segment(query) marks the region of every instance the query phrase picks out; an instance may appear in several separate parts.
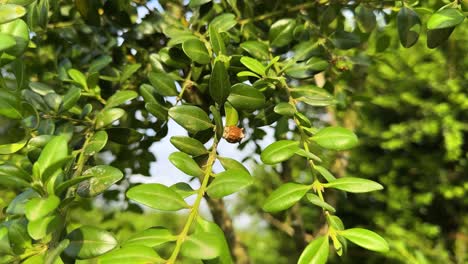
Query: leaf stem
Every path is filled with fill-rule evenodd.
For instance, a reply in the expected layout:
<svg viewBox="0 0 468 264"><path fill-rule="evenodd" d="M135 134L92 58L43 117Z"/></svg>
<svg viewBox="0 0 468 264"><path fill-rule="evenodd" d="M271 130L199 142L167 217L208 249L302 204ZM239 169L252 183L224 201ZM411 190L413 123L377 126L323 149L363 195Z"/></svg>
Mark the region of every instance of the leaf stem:
<svg viewBox="0 0 468 264"><path fill-rule="evenodd" d="M207 188L212 170L217 154L217 148L218 142L216 138L212 146L212 149L209 155L204 172L204 175L201 186L198 191L196 199L192 207L189 215L181 233L178 236L174 250L171 255L166 264L174 264L177 258L180 251L182 245L185 240L192 225L198 214L199 207Z"/></svg>

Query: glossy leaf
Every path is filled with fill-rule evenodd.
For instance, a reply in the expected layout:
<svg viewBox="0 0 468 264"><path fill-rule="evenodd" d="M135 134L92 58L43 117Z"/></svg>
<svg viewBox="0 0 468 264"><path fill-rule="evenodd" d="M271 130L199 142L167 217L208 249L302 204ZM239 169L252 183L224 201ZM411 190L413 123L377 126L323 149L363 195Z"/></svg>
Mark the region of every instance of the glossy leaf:
<svg viewBox="0 0 468 264"><path fill-rule="evenodd" d="M216 236L221 240L219 241L220 247L220 254L218 258L211 260L205 261L209 264L232 264L234 263L232 259L229 246L224 234L223 230L215 223L207 221L200 217L197 217L195 232L204 232L212 234Z"/></svg>
<svg viewBox="0 0 468 264"><path fill-rule="evenodd" d="M6 144L0 145L0 155L6 155L15 153L22 149L28 142L28 138L25 138L17 142L9 144Z"/></svg>
<svg viewBox="0 0 468 264"><path fill-rule="evenodd" d="M168 118L168 110L155 101L155 103L149 103L145 104L145 108L153 115L159 119L163 120L167 120Z"/></svg>
<svg viewBox="0 0 468 264"><path fill-rule="evenodd" d="M182 245L181 250L182 255L192 258L197 259L212 259L217 257L220 255L221 251L222 240L216 235L211 233L203 232L198 232L191 235L186 239Z"/></svg>
<svg viewBox="0 0 468 264"><path fill-rule="evenodd" d="M176 167L183 172L191 176L200 177L204 175L204 172L199 166L188 154L181 152L175 152L171 154L170 153L169 158L170 162Z"/></svg>
<svg viewBox="0 0 468 264"><path fill-rule="evenodd" d="M25 21L21 19L17 19L10 22L3 24L0 23L0 33L7 34L14 37L17 44L4 52L14 57L22 55L27 48L29 43L29 30L28 26Z"/></svg>
<svg viewBox="0 0 468 264"><path fill-rule="evenodd" d="M293 31L296 25L296 24L295 20L291 19L280 19L271 25L269 32L269 35L270 45L274 47L282 47L288 45L293 39Z"/></svg>
<svg viewBox="0 0 468 264"><path fill-rule="evenodd" d="M337 179L325 168L321 166L317 165L313 168L317 171L328 181L326 182L331 182Z"/></svg>
<svg viewBox="0 0 468 264"><path fill-rule="evenodd" d="M237 125L239 121L239 115L237 110L236 110L229 102L224 105L225 115L225 127L236 126L238 126Z"/></svg>
<svg viewBox="0 0 468 264"><path fill-rule="evenodd" d="M61 260L60 256L64 250L68 247L70 242L68 239L64 239L56 246L52 249L49 249L47 253L46 254L44 261L44 264L56 264L63 263Z"/></svg>
<svg viewBox="0 0 468 264"><path fill-rule="evenodd" d="M87 80L86 76L81 72L75 69L71 69L67 71L71 79L81 86L82 88L87 89L88 89Z"/></svg>
<svg viewBox="0 0 468 264"><path fill-rule="evenodd" d="M104 131L98 131L89 139L89 143L86 146L83 151L84 155L93 155L97 153L102 150L105 146L107 142L108 138L108 134Z"/></svg>
<svg viewBox="0 0 468 264"><path fill-rule="evenodd" d="M43 175L46 170L53 165L62 160L66 158L68 154L68 145L65 136L57 136L49 141L42 151L41 154L36 162L39 169L39 176Z"/></svg>
<svg viewBox="0 0 468 264"><path fill-rule="evenodd" d="M202 64L207 64L209 63L211 58L205 45L203 42L197 39L189 39L184 42L182 46L184 53L192 60L197 63Z"/></svg>
<svg viewBox="0 0 468 264"><path fill-rule="evenodd" d="M360 45L361 41L359 36L357 34L349 32L343 31L337 31L334 35L332 39L332 41L336 48L345 50L349 49L354 48Z"/></svg>
<svg viewBox="0 0 468 264"><path fill-rule="evenodd" d="M208 195L213 198L221 198L236 192L252 184L253 183L253 179L250 174L241 169L231 169L220 173L216 175L214 180L209 185L207 189Z"/></svg>
<svg viewBox="0 0 468 264"><path fill-rule="evenodd" d="M119 119L123 116L124 116L125 112L123 109L117 108L111 108L107 109L102 110L104 111L99 112L97 116L96 115L95 127L96 129L100 129L102 128L110 125L115 121Z"/></svg>
<svg viewBox="0 0 468 264"><path fill-rule="evenodd" d="M312 193L307 193L306 197L308 201L312 203L313 204L333 213L336 211L334 207L327 203L323 201L316 195Z"/></svg>
<svg viewBox="0 0 468 264"><path fill-rule="evenodd" d="M250 70L257 74L261 76L265 76L266 72L266 68L262 63L255 59L248 57L243 56L240 60L242 64Z"/></svg>
<svg viewBox="0 0 468 264"><path fill-rule="evenodd" d="M168 242L177 240L177 236L172 235L172 234L168 229L161 227L154 227L140 232L133 235L125 241L122 245L123 247L134 246L139 246L154 247Z"/></svg>
<svg viewBox="0 0 468 264"><path fill-rule="evenodd" d="M211 128L213 127L213 125L207 114L200 108L195 106L187 105L182 105L180 106L176 106L169 109L169 116L177 123L183 127L190 132L193 133Z"/></svg>
<svg viewBox="0 0 468 264"><path fill-rule="evenodd" d="M67 237L70 241L69 246L65 250L65 254L73 258L77 258L84 259L96 257L108 252L113 249L117 246L118 242L114 236L110 233L104 230L89 226L83 226L72 231Z"/></svg>
<svg viewBox="0 0 468 264"><path fill-rule="evenodd" d="M178 183L171 185L169 188L173 190L183 197L184 199L188 197L193 195L193 194L197 193L197 190L195 190L188 184L184 182L178 182Z"/></svg>
<svg viewBox="0 0 468 264"><path fill-rule="evenodd" d="M312 106L327 106L335 103L334 97L325 90L321 88L311 85L303 86L295 88L291 88L290 91L291 96L297 100L305 103Z"/></svg>
<svg viewBox="0 0 468 264"><path fill-rule="evenodd" d="M437 47L446 42L452 33L454 31L455 27L451 27L449 28L445 28L430 30L427 31L427 44L428 48L432 49Z"/></svg>
<svg viewBox="0 0 468 264"><path fill-rule="evenodd" d="M77 193L82 197L92 197L96 196L100 194L106 190L115 183L123 178L123 173L118 169L114 167L107 165L97 165L86 170L82 175L83 177L92 176L89 180L82 182L78 185Z"/></svg>
<svg viewBox="0 0 468 264"><path fill-rule="evenodd" d="M336 150L344 150L349 149L354 147L358 144L358 140L355 134L351 131L347 129L340 127L327 127L322 129L311 138L315 142L322 147L327 149Z"/></svg>
<svg viewBox="0 0 468 264"><path fill-rule="evenodd" d="M58 197L54 196L50 196L46 198L33 198L26 203L25 208L25 214L28 220L33 221L44 217L51 213L58 207L60 203L60 199Z"/></svg>
<svg viewBox="0 0 468 264"><path fill-rule="evenodd" d="M214 53L219 56L221 54L227 54L226 47L224 41L217 28L216 27L211 25L209 28L210 38L210 42Z"/></svg>
<svg viewBox="0 0 468 264"><path fill-rule="evenodd" d="M427 26L428 30L442 29L447 28L451 28L456 26L462 23L465 18L465 16L459 9L455 8L445 8L434 13L429 19L427 23Z"/></svg>
<svg viewBox="0 0 468 264"><path fill-rule="evenodd" d="M223 62L219 60L215 62L210 78L209 83L209 92L211 96L219 105L223 104L229 95L231 87L231 83L230 82L228 73Z"/></svg>
<svg viewBox="0 0 468 264"><path fill-rule="evenodd" d="M63 220L59 215L55 214L37 219L33 221L29 221L27 227L28 233L30 237L36 240L42 239L43 238L49 234L55 231L56 231L57 226L61 226L63 222Z"/></svg>
<svg viewBox="0 0 468 264"><path fill-rule="evenodd" d="M223 157L218 156L217 159L218 159L225 170L242 170L250 175L250 173L245 167L243 164L236 160L231 158Z"/></svg>
<svg viewBox="0 0 468 264"><path fill-rule="evenodd" d="M77 103L81 96L81 89L76 87L71 87L63 97L62 102L62 104L60 110L63 111L69 110L71 108Z"/></svg>
<svg viewBox="0 0 468 264"><path fill-rule="evenodd" d="M377 23L375 14L373 9L365 7L366 6L359 5L357 9L356 8L356 12L358 23L361 29L365 32L370 32L376 27Z"/></svg>
<svg viewBox="0 0 468 264"><path fill-rule="evenodd" d="M6 210L6 213L12 215L23 215L25 210L25 206L27 202L33 198L38 197L40 196L33 190L29 188L24 191L16 196L9 204Z"/></svg>
<svg viewBox="0 0 468 264"><path fill-rule="evenodd" d="M179 194L173 190L166 186L161 184L143 184L130 188L127 193L127 197L130 199L155 209L166 211L176 211L182 209L189 208L189 206Z"/></svg>
<svg viewBox="0 0 468 264"><path fill-rule="evenodd" d="M299 148L299 142L291 140L281 140L271 144L265 148L261 154L261 159L263 163L273 165L271 164L276 164L284 161L292 157Z"/></svg>
<svg viewBox="0 0 468 264"><path fill-rule="evenodd" d="M311 188L312 186L295 183L285 183L275 190L269 195L265 201L263 206L263 210L267 212L277 212L285 210L291 207L301 199Z"/></svg>
<svg viewBox="0 0 468 264"><path fill-rule="evenodd" d="M19 5L11 4L1 4L0 7L0 24L3 24L12 21L21 17L25 15L27 10L23 7Z"/></svg>
<svg viewBox="0 0 468 264"><path fill-rule="evenodd" d="M11 119L22 119L23 117L20 111L17 107L15 103L5 98L0 97L0 116L4 116Z"/></svg>
<svg viewBox="0 0 468 264"><path fill-rule="evenodd" d="M369 180L360 178L350 177L345 177L343 178L339 178L323 185L324 187L329 188L333 188L348 192L357 193L372 192L370 191L382 190L383 186L376 182Z"/></svg>
<svg viewBox="0 0 468 264"><path fill-rule="evenodd" d="M289 103L283 102L282 102L275 106L274 111L279 114L281 115L288 116L294 116L294 114L296 111L295 107Z"/></svg>
<svg viewBox="0 0 468 264"><path fill-rule="evenodd" d="M185 153L194 156L198 156L209 153L208 152L208 151L203 144L199 141L193 138L184 136L174 136L170 138L170 141L176 148Z"/></svg>
<svg viewBox="0 0 468 264"><path fill-rule="evenodd" d="M380 252L389 252L389 246L387 242L380 236L374 232L366 229L358 228L350 228L352 229L347 229L339 232L339 234L354 243L360 246L369 250Z"/></svg>
<svg viewBox="0 0 468 264"><path fill-rule="evenodd" d="M262 107L265 103L265 96L259 91L251 86L241 83L239 83L232 86L230 95L227 99L232 106L238 110L243 110L251 112L256 110Z"/></svg>
<svg viewBox="0 0 468 264"><path fill-rule="evenodd" d="M141 68L141 64L137 63L135 64L129 64L125 65L122 71L122 73L120 77L120 83L122 83L128 79L136 72ZM108 106L111 107L113 106Z"/></svg>
<svg viewBox="0 0 468 264"><path fill-rule="evenodd" d="M327 263L328 256L329 252L329 245L328 236L321 236L317 238L316 238L305 248L298 261L298 264L323 264Z"/></svg>
<svg viewBox="0 0 468 264"><path fill-rule="evenodd" d="M397 18L397 26L401 44L405 47L408 48L414 45L418 40L421 27L421 22L419 16L416 12L409 8L403 6L398 13Z"/></svg>
<svg viewBox="0 0 468 264"><path fill-rule="evenodd" d="M268 45L262 42L258 41L250 40L251 41L247 41L240 44L240 47L246 51L252 56L258 59L263 60L268 60L269 58L269 49Z"/></svg>
<svg viewBox="0 0 468 264"><path fill-rule="evenodd" d="M164 73L156 72L152 72L150 73L149 73L148 77L156 92L164 96L174 96L178 95L177 89L176 88L175 81L168 75Z"/></svg>
<svg viewBox="0 0 468 264"><path fill-rule="evenodd" d="M16 41L14 37L10 35L2 33L0 33L0 52L2 52L6 50L15 46L16 45Z"/></svg>
<svg viewBox="0 0 468 264"><path fill-rule="evenodd" d="M230 13L224 13L214 18L210 23L210 27L216 28L219 32L226 32L237 24L236 16L234 14Z"/></svg>
<svg viewBox="0 0 468 264"><path fill-rule="evenodd" d="M161 258L152 248L144 246L130 246L117 249L103 255L98 258L98 264L115 264L117 263L122 264L138 264L159 263L163 263L163 260Z"/></svg>
<svg viewBox="0 0 468 264"><path fill-rule="evenodd" d="M135 91L127 90L120 90L107 99L106 108L112 108L120 105L126 102L136 98L138 95Z"/></svg>
<svg viewBox="0 0 468 264"><path fill-rule="evenodd" d="M30 175L26 172L19 168L15 166L7 164L2 164L0 167L0 186L6 187L19 188L28 187L30 184Z"/></svg>

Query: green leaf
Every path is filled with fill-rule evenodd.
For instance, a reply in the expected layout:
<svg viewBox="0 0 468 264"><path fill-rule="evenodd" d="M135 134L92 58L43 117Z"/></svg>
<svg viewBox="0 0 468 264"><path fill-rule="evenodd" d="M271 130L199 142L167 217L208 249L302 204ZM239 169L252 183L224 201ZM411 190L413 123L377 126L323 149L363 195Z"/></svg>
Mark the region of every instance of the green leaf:
<svg viewBox="0 0 468 264"><path fill-rule="evenodd" d="M56 246L52 249L49 249L46 254L45 261L44 259L44 264L54 264L63 263L61 260L60 256L63 251L68 247L70 242L68 239L64 239Z"/></svg>
<svg viewBox="0 0 468 264"><path fill-rule="evenodd" d="M25 210L24 208L27 202L31 199L39 196L34 190L30 189L26 189L25 191L17 195L9 204L6 210L6 213L10 215L23 215Z"/></svg>
<svg viewBox="0 0 468 264"><path fill-rule="evenodd" d="M339 178L323 185L324 187L329 188L333 188L341 190L348 192L357 193L361 193L374 191L383 189L383 186L376 182L369 180L360 178L350 177L345 177L343 178Z"/></svg>
<svg viewBox="0 0 468 264"><path fill-rule="evenodd" d="M100 194L106 190L115 183L123 178L123 173L118 169L114 167L107 165L97 165L86 170L82 175L82 177L93 176L93 177L86 181L79 183L77 190L77 194L82 197L92 197L96 196Z"/></svg>
<svg viewBox="0 0 468 264"><path fill-rule="evenodd" d="M90 156L95 154L102 150L105 146L107 142L108 138L108 134L104 131L97 131L89 140L83 151L84 155L88 155Z"/></svg>
<svg viewBox="0 0 468 264"><path fill-rule="evenodd" d="M160 257L152 248L143 246L130 246L114 250L99 257L97 263L102 264L115 264L117 263L122 264L137 264L160 263L164 263Z"/></svg>
<svg viewBox="0 0 468 264"><path fill-rule="evenodd" d="M209 91L210 95L219 105L223 104L229 95L231 87L231 83L230 82L228 73L225 67L224 62L217 60L214 65L209 82Z"/></svg>
<svg viewBox="0 0 468 264"><path fill-rule="evenodd" d="M168 112L166 108L162 106L157 102L155 101L157 103L149 103L145 104L145 108L153 115L159 119L166 121L168 118Z"/></svg>
<svg viewBox="0 0 468 264"><path fill-rule="evenodd" d="M380 236L376 233L366 229L358 228L352 228L346 230L340 231L338 234L344 237L354 243L360 246L369 250L380 252L389 252L389 246L387 242Z"/></svg>
<svg viewBox="0 0 468 264"><path fill-rule="evenodd" d="M182 255L190 258L199 259L211 259L215 258L219 256L221 252L222 241L220 237L212 233L204 232L196 232L187 238L182 245L181 250Z"/></svg>
<svg viewBox="0 0 468 264"><path fill-rule="evenodd" d="M255 41L251 40L252 41L247 41L240 44L240 47L246 51L251 55L256 58L262 60L268 60L270 55L268 45L264 43L259 41Z"/></svg>
<svg viewBox="0 0 468 264"><path fill-rule="evenodd" d="M296 154L311 160L315 160L319 162L322 162L322 160L317 156L309 151L305 151L305 150L301 148L294 154Z"/></svg>
<svg viewBox="0 0 468 264"><path fill-rule="evenodd" d="M56 195L60 195L62 192L66 190L70 187L89 179L93 177L93 175L89 175L87 176L83 176L75 177L71 179L59 184L55 189L55 193Z"/></svg>
<svg viewBox="0 0 468 264"><path fill-rule="evenodd" d="M240 60L243 65L245 66L250 70L260 75L261 76L265 76L266 74L266 68L262 63L257 60L253 58L243 56Z"/></svg>
<svg viewBox="0 0 468 264"><path fill-rule="evenodd" d="M110 140L119 144L128 145L138 142L143 138L143 135L139 132L134 129L121 127L112 127L114 128L110 128L106 129L107 132L109 136L109 140Z"/></svg>
<svg viewBox="0 0 468 264"><path fill-rule="evenodd" d="M307 193L306 197L308 201L312 203L313 204L333 213L336 211L334 207L327 203L323 201L316 195L312 193Z"/></svg>
<svg viewBox="0 0 468 264"><path fill-rule="evenodd" d="M260 78L262 77L250 71L241 71L237 73L237 76L240 77L249 77Z"/></svg>
<svg viewBox="0 0 468 264"><path fill-rule="evenodd" d="M224 41L217 28L213 26L210 26L209 28L210 40L211 45L214 53L219 56L221 54L227 54L226 47Z"/></svg>
<svg viewBox="0 0 468 264"><path fill-rule="evenodd" d="M8 253L12 253L12 249L11 248L9 239L8 235L8 231L7 227L3 226L0 226L0 254Z"/></svg>
<svg viewBox="0 0 468 264"><path fill-rule="evenodd" d="M356 135L351 131L347 129L340 127L327 127L322 129L317 133L313 136L310 139L316 142L320 146L327 149L336 150L344 150L349 149L354 147L358 144L358 140Z"/></svg>
<svg viewBox="0 0 468 264"><path fill-rule="evenodd" d="M28 142L29 138L27 137L26 137L20 141L13 143L0 145L0 155L6 155L15 153L22 149Z"/></svg>
<svg viewBox="0 0 468 264"><path fill-rule="evenodd" d="M216 175L214 180L210 184L207 189L208 195L213 198L221 198L236 192L252 184L253 183L253 179L250 174L241 169L231 169L220 173Z"/></svg>
<svg viewBox="0 0 468 264"><path fill-rule="evenodd" d="M6 98L4 98L0 97L0 115L12 119L22 119L23 117L20 112L20 110L16 107L16 103ZM1 93L0 95L1 97Z"/></svg>
<svg viewBox="0 0 468 264"><path fill-rule="evenodd" d="M25 206L25 214L27 219L31 221L34 221L44 217L48 215L54 211L58 206L60 203L60 199L57 197L52 195L46 198L33 198L26 203Z"/></svg>
<svg viewBox="0 0 468 264"><path fill-rule="evenodd" d="M264 106L265 102L265 96L261 92L254 88L246 84L242 83L239 83L232 86L230 95L227 99L232 106L238 110L244 110L250 112L252 112Z"/></svg>
<svg viewBox="0 0 468 264"><path fill-rule="evenodd" d="M246 169L244 165L236 160L230 158L218 156L217 158L220 162L222 166L225 170L242 170L250 175L250 172Z"/></svg>
<svg viewBox="0 0 468 264"><path fill-rule="evenodd" d="M270 45L273 47L282 47L288 45L293 39L293 31L296 25L296 21L292 19L280 19L271 25L269 32L269 37Z"/></svg>
<svg viewBox="0 0 468 264"><path fill-rule="evenodd" d="M101 55L96 59L92 61L88 69L89 73L99 72L100 71L110 64L112 61L112 57L107 55Z"/></svg>
<svg viewBox="0 0 468 264"><path fill-rule="evenodd" d="M196 106L186 105L182 105L180 106L176 106L169 109L169 116L177 123L183 127L190 132L194 133L214 127L206 112L200 108Z"/></svg>
<svg viewBox="0 0 468 264"><path fill-rule="evenodd" d="M72 68L68 70L68 74L72 80L76 82L78 84L83 88L87 90L88 88L87 83L87 79L85 75L81 72L78 70Z"/></svg>
<svg viewBox="0 0 468 264"><path fill-rule="evenodd" d="M211 0L190 0L189 5L190 8L193 8L198 7L204 4L211 2Z"/></svg>
<svg viewBox="0 0 468 264"><path fill-rule="evenodd" d="M66 158L68 154L68 145L65 136L57 136L50 140L47 144L42 151L37 161L36 162L39 169L39 174L38 176L42 177L47 169L58 162ZM49 172L52 174L55 172ZM47 176L49 175L44 175Z"/></svg>
<svg viewBox="0 0 468 264"><path fill-rule="evenodd" d="M96 257L108 252L116 247L118 243L117 239L109 232L94 227L88 226L83 226L79 228L72 231L67 237L70 241L69 246L65 250L65 254L73 258L85 259L90 258Z"/></svg>
<svg viewBox="0 0 468 264"><path fill-rule="evenodd" d="M197 39L188 39L183 43L182 48L185 54L192 60L197 63L202 64L206 64L210 63L211 58L205 45L203 42Z"/></svg>
<svg viewBox="0 0 468 264"><path fill-rule="evenodd" d="M237 126L237 125L239 121L239 115L237 110L228 102L224 105L225 115L225 127L233 126Z"/></svg>
<svg viewBox="0 0 468 264"><path fill-rule="evenodd" d="M297 88L291 88L290 93L293 98L297 100L305 103L312 106L327 106L335 103L334 97L331 95L324 89L311 85L306 86L302 86Z"/></svg>
<svg viewBox="0 0 468 264"><path fill-rule="evenodd" d="M55 231L56 231L57 227L62 225L63 221L63 220L59 215L55 214L48 216L37 219L33 221L29 221L28 225L27 226L28 233L33 239L38 240L43 238L49 234Z"/></svg>
<svg viewBox="0 0 468 264"><path fill-rule="evenodd" d="M337 31L334 35L332 39L332 41L336 48L345 50L349 49L354 48L360 45L361 41L359 35L358 35L354 33L343 31Z"/></svg>
<svg viewBox="0 0 468 264"><path fill-rule="evenodd" d="M59 95L55 93L50 93L43 96L43 98L44 100L50 109L51 109L55 112L58 112L62 104L62 97Z"/></svg>
<svg viewBox="0 0 468 264"><path fill-rule="evenodd" d="M304 79L312 77L316 74L320 72L325 70L328 66L329 65L327 61L322 59L313 57L306 62L297 63L290 67L289 67L285 70L285 74L289 76L290 77L298 79Z"/></svg>
<svg viewBox="0 0 468 264"><path fill-rule="evenodd" d="M315 168L314 169L320 173L327 181L327 182L331 182L337 179L325 168L321 166L317 165L313 167Z"/></svg>
<svg viewBox="0 0 468 264"><path fill-rule="evenodd" d="M297 150L299 150L299 142L291 140L281 140L271 144L265 148L261 154L261 159L263 163L273 165L271 164L276 164L284 161L288 159L294 155Z"/></svg>
<svg viewBox="0 0 468 264"><path fill-rule="evenodd" d="M120 77L120 83L122 83L128 79L137 71L141 68L141 64L137 63L135 64L129 64L125 65L122 71L122 73Z"/></svg>
<svg viewBox="0 0 468 264"><path fill-rule="evenodd" d="M76 87L71 87L63 97L62 102L62 104L60 108L61 111L65 111L70 109L74 106L75 106L81 96L81 89Z"/></svg>
<svg viewBox="0 0 468 264"><path fill-rule="evenodd" d="M178 182L178 183L171 185L169 188L173 190L183 197L184 198L186 198L193 195L197 193L197 190L192 189L192 187L188 184L184 182Z"/></svg>
<svg viewBox="0 0 468 264"><path fill-rule="evenodd" d="M134 246L138 246L155 247L168 242L177 240L177 236L172 235L172 234L168 229L161 227L154 227L140 232L133 235L129 238L123 243L122 242L122 247Z"/></svg>
<svg viewBox="0 0 468 264"><path fill-rule="evenodd" d="M465 17L465 16L459 9L455 8L444 8L446 9L439 10L432 15L429 19L427 23L427 26L428 30L442 29L447 28L451 28L456 26L460 24L464 21Z"/></svg>
<svg viewBox="0 0 468 264"><path fill-rule="evenodd" d="M376 27L377 23L375 14L373 9L365 7L366 6L359 5L356 9L356 14L359 27L365 32L370 32Z"/></svg>
<svg viewBox="0 0 468 264"><path fill-rule="evenodd" d="M428 48L432 49L437 47L444 43L450 36L455 28L456 27L452 27L450 28L445 28L432 30L428 30L427 33L427 44Z"/></svg>
<svg viewBox="0 0 468 264"><path fill-rule="evenodd" d="M0 7L0 24L3 24L12 21L21 17L25 15L27 10L23 7L19 5L13 4L1 4Z"/></svg>
<svg viewBox="0 0 468 264"><path fill-rule="evenodd" d="M148 77L156 92L164 96L174 96L178 95L178 93L176 87L175 82L168 74L159 72L150 72L148 76Z"/></svg>
<svg viewBox="0 0 468 264"><path fill-rule="evenodd" d="M126 102L136 98L138 95L135 91L127 90L120 90L107 99L107 102L105 108L112 108L120 105Z"/></svg>
<svg viewBox="0 0 468 264"><path fill-rule="evenodd" d="M418 14L410 8L404 7L398 12L397 19L397 26L401 44L405 47L408 48L414 45L418 40L421 28L421 21Z"/></svg>
<svg viewBox="0 0 468 264"><path fill-rule="evenodd" d="M184 136L174 136L170 138L170 142L179 150L190 155L194 156L198 156L203 155L208 153L208 151L203 144L199 141L193 138Z"/></svg>
<svg viewBox="0 0 468 264"><path fill-rule="evenodd" d="M212 234L216 236L220 239L220 253L219 257L215 259L210 261L206 261L206 264L232 264L234 263L232 259L228 243L225 237L223 230L216 224L212 222L207 221L200 217L197 217L196 227L195 228L195 232L204 232Z"/></svg>
<svg viewBox="0 0 468 264"><path fill-rule="evenodd" d="M311 188L312 186L295 183L285 183L275 190L269 195L265 201L263 206L263 210L267 212L277 212L285 210L291 207L301 199Z"/></svg>
<svg viewBox="0 0 468 264"><path fill-rule="evenodd" d="M23 52L27 49L29 42L29 30L28 26L24 20L20 19L16 19L16 20L3 24L0 23L0 33L4 33L14 37L16 42L15 46L5 51L4 55L7 54L17 57L23 54Z"/></svg>
<svg viewBox="0 0 468 264"><path fill-rule="evenodd" d="M100 129L107 126L112 124L115 121L119 119L123 116L124 116L125 112L123 109L117 108L109 108L101 111L97 114L95 123L95 127L96 129Z"/></svg>
<svg viewBox="0 0 468 264"><path fill-rule="evenodd" d="M2 33L0 33L0 52L2 52L6 50L15 46L16 45L16 41L14 37L10 35Z"/></svg>
<svg viewBox="0 0 468 264"><path fill-rule="evenodd" d="M223 127L223 123L221 115L219 110L213 105L212 104L209 108L211 113L212 113L213 119L215 123L215 130L217 139L219 140L222 138L224 130Z"/></svg>
<svg viewBox="0 0 468 264"><path fill-rule="evenodd" d="M225 32L229 30L237 24L236 16L234 14L230 13L224 13L216 17L211 21L209 26L213 28L217 29L218 32Z"/></svg>
<svg viewBox="0 0 468 264"><path fill-rule="evenodd" d="M30 184L30 175L26 172L19 168L15 166L7 164L2 164L0 167L0 186L15 188L19 188L28 187Z"/></svg>
<svg viewBox="0 0 468 264"><path fill-rule="evenodd" d="M321 236L317 238L316 238L305 248L300 257L298 261L298 264L323 264L327 263L328 256L329 252L329 245L328 236Z"/></svg>
<svg viewBox="0 0 468 264"><path fill-rule="evenodd" d="M289 103L283 102L281 102L274 107L274 112L275 112L281 115L288 116L294 116L294 115L296 111L295 107Z"/></svg>
<svg viewBox="0 0 468 264"><path fill-rule="evenodd" d="M137 202L155 209L166 211L176 211L182 209L189 208L189 206L179 194L173 190L166 186L161 184L143 184L131 188L128 190L127 195L128 198Z"/></svg>
<svg viewBox="0 0 468 264"><path fill-rule="evenodd" d="M172 164L180 170L185 173L191 176L200 177L204 175L203 171L198 165L188 154L181 152L174 152L169 155L169 159Z"/></svg>

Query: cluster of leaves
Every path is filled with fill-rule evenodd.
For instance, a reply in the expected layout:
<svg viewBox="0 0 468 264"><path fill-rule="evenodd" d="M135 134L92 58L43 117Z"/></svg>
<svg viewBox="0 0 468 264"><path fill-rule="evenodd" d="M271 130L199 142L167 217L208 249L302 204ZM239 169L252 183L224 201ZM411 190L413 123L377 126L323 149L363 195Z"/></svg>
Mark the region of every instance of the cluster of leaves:
<svg viewBox="0 0 468 264"><path fill-rule="evenodd" d="M80 263L174 263L182 258L210 260L214 263L233 263L230 248L221 228L199 216L199 208L203 198L218 199L237 192L252 184L253 178L243 164L234 159L218 156L218 145L225 142L239 142L244 135L240 125L251 133L239 147L262 138L261 126L274 126L279 135L292 131L293 136L276 141L261 151L260 160L267 165L286 164L294 155L301 156L311 176L298 182L284 181L268 196L261 208L268 213L283 211L297 204L303 197L322 211L327 221L325 232L311 241L300 255L298 263L324 263L328 260L330 239L337 254L341 256L347 249L347 240L372 251L387 252L388 243L376 233L362 228L345 228L334 207L325 200L324 192L332 189L353 193L376 191L384 188L376 182L358 177L335 178L323 165L319 153L311 150L311 146L322 150L343 151L358 145L357 137L352 131L338 126L317 128L321 117L309 118L304 109L314 109L316 113L345 104L333 84L350 62L337 55L339 51L362 46L377 27L375 14L384 15L391 7L400 9L397 19L401 43L408 48L416 42L421 22L411 9L387 2L363 4L320 1L269 5L269 1L252 2L192 0L185 6L180 1L160 1L165 11L151 10L144 1L97 1L9 0L0 5L0 63L2 67L0 98L0 114L13 133L1 146L0 184L19 191L18 195L5 207L5 219L0 226L1 263L61 263L75 260ZM152 227L120 241L109 231L86 225L70 225L67 219L70 210L88 199L107 193L117 183L126 189L126 199L163 211L189 210L189 215L177 235L166 227ZM169 155L170 162L181 171L199 181L201 186L195 190L183 181L170 186L150 183L133 186L123 172L145 174L153 157L147 152L151 143L166 137L168 120L173 120L185 129L189 135L173 135L169 140L179 151ZM435 12L428 21L429 48L440 45L465 18L457 1ZM358 27L352 27L341 12L351 12L358 21ZM162 245L173 248L167 256L154 249ZM136 11L145 7L150 14L137 19ZM219 161L225 170L213 172L214 164ZM196 196L192 205L185 200L192 195ZM316 75L327 76L321 84ZM289 130L288 121L294 122L294 129ZM25 58L35 58L35 62L25 62Z"/></svg>

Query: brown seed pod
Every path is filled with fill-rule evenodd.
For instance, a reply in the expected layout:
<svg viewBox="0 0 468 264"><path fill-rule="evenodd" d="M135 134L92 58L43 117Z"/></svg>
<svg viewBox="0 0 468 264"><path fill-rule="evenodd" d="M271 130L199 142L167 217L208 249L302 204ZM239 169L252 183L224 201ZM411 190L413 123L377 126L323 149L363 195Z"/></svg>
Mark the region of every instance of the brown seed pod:
<svg viewBox="0 0 468 264"><path fill-rule="evenodd" d="M244 137L245 136L243 132L244 129L236 126L226 126L224 129L223 138L230 143L237 143L241 141Z"/></svg>

